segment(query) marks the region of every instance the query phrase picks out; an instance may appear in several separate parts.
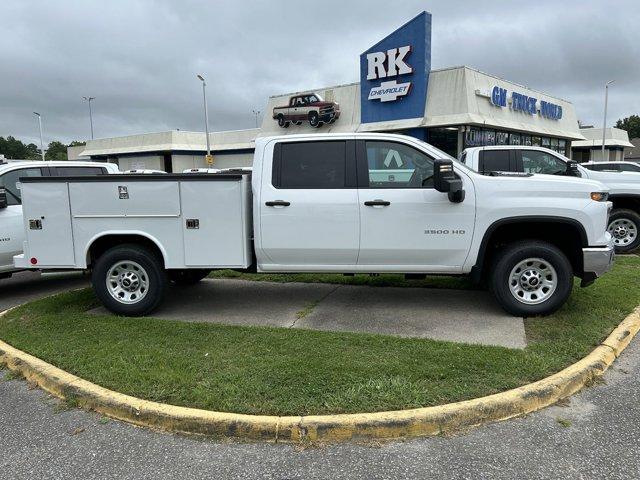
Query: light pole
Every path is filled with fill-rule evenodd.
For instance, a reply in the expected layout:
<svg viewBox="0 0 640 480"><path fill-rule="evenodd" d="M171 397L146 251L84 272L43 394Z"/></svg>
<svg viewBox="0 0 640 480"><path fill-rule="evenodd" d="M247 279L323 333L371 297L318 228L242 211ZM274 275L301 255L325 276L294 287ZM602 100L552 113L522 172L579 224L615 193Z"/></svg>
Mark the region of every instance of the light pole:
<svg viewBox="0 0 640 480"><path fill-rule="evenodd" d="M603 125L602 140L602 161L605 162L605 137L606 127L607 115L608 95L608 91L609 85L615 82L615 80L609 80L605 85L605 90L604 113Z"/></svg>
<svg viewBox="0 0 640 480"><path fill-rule="evenodd" d="M92 118L92 114L91 101L95 99L95 97L88 96L83 96L83 99L88 102L89 108L90 125L91 129L91 138L93 141L94 137L94 134Z"/></svg>
<svg viewBox="0 0 640 480"><path fill-rule="evenodd" d="M206 94L206 81L202 75L198 74L197 77L202 83L203 93L204 108L205 124L205 131L206 139L207 155L206 159L208 164L210 165L214 162L211 156L209 135L208 124L208 112Z"/></svg>
<svg viewBox="0 0 640 480"><path fill-rule="evenodd" d="M45 153L43 143L43 137L42 128L41 115L37 112L33 112L35 116L36 115L38 119L40 137L41 151L42 160L44 161L45 159Z"/></svg>
<svg viewBox="0 0 640 480"><path fill-rule="evenodd" d="M253 113L255 117L255 125L257 129L258 127L258 118L261 112L258 110L252 110Z"/></svg>

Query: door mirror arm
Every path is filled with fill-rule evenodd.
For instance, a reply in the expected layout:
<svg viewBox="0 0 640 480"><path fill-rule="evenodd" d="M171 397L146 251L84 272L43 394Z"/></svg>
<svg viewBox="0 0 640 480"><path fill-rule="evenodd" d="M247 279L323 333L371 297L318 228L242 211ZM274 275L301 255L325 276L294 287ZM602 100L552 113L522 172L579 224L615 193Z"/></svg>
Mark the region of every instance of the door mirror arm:
<svg viewBox="0 0 640 480"><path fill-rule="evenodd" d="M434 187L438 192L448 193L449 201L453 203L459 203L463 201L465 197L465 193L462 180L458 177L456 175L453 168L453 162L450 160L434 160L434 173L433 177L434 183Z"/></svg>

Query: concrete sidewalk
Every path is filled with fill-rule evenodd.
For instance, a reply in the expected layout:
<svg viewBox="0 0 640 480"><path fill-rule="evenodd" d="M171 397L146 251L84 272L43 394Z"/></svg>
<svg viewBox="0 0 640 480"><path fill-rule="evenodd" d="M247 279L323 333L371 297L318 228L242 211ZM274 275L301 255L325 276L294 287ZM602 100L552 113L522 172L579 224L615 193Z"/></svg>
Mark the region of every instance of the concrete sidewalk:
<svg viewBox="0 0 640 480"><path fill-rule="evenodd" d="M469 343L504 346L511 348L524 348L526 344L523 319L510 316L503 312L488 292L420 288L355 286L300 283L279 283L221 279L207 279L194 286L170 288L166 302L152 315L155 317L185 321L218 323L232 325L260 325L321 330L376 333L408 337L428 338ZM92 310L92 313L107 314L106 310L102 307Z"/></svg>

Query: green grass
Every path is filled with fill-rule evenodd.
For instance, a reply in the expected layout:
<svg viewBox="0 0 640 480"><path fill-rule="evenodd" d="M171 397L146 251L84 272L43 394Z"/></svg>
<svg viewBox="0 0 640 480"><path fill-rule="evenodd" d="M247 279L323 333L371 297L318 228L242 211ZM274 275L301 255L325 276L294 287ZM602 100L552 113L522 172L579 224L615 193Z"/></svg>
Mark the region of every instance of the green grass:
<svg viewBox="0 0 640 480"><path fill-rule="evenodd" d="M76 291L37 301L14 310L0 320L0 338L59 367L105 387L150 400L208 409L256 414L314 414L386 410L434 405L476 397L502 391L539 379L557 371L587 354L640 302L640 258L618 258L614 270L587 289L575 288L567 305L554 316L527 320L526 329L530 346L522 350L376 335L325 332L261 327L242 327L191 323L144 318L128 318L91 315L84 312L98 303L90 290Z"/></svg>

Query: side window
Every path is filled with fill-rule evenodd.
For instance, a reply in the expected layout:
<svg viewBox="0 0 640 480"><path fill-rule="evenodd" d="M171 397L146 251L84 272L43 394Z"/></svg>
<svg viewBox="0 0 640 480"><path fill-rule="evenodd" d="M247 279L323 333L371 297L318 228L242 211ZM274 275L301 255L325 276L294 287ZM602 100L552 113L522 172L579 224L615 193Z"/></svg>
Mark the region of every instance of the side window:
<svg viewBox="0 0 640 480"><path fill-rule="evenodd" d="M62 167L55 167L58 176L82 176L101 175L106 173L102 167L94 167L72 166L64 166Z"/></svg>
<svg viewBox="0 0 640 480"><path fill-rule="evenodd" d="M536 174L563 174L566 170L566 163L553 155L542 151L530 150L522 150L522 161L524 169L524 172Z"/></svg>
<svg viewBox="0 0 640 480"><path fill-rule="evenodd" d="M279 165L274 162L274 187L285 189L296 189L300 188L319 189L330 189L345 188L346 182L346 141L323 141L320 142L284 143L280 144L281 154Z"/></svg>
<svg viewBox="0 0 640 480"><path fill-rule="evenodd" d="M640 172L640 167L637 166L632 164L618 164L619 167L621 171Z"/></svg>
<svg viewBox="0 0 640 480"><path fill-rule="evenodd" d="M489 172L498 171L507 172L511 171L510 164L510 150L491 150L484 150L480 152L479 167L480 172Z"/></svg>
<svg viewBox="0 0 640 480"><path fill-rule="evenodd" d="M6 191L7 201L8 205L21 205L21 196L19 179L22 177L38 177L42 176L42 170L39 168L25 168L23 169L13 170L6 173L0 177L0 186L4 187Z"/></svg>
<svg viewBox="0 0 640 480"><path fill-rule="evenodd" d="M369 188L433 188L434 163L432 158L422 152L404 144L391 142L366 141L366 155L368 167L369 183Z"/></svg>

